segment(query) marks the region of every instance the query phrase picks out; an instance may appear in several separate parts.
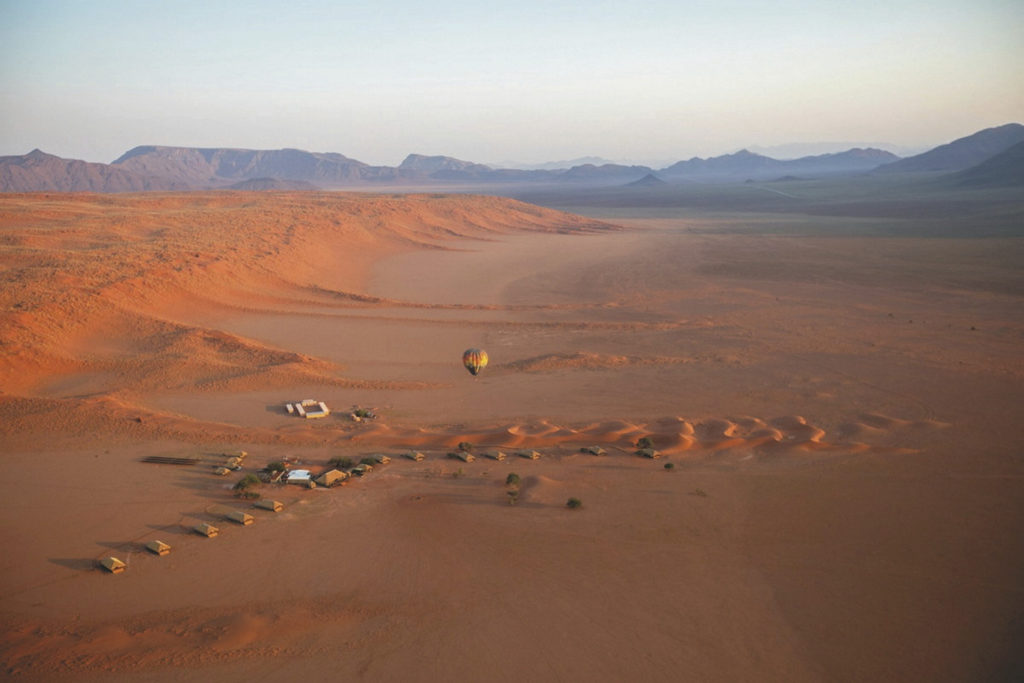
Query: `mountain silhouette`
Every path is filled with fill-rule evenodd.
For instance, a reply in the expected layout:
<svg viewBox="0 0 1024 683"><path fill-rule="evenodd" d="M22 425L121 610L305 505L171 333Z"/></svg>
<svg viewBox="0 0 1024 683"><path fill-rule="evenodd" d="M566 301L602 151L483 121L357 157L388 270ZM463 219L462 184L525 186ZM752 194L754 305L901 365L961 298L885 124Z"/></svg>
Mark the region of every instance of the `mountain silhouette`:
<svg viewBox="0 0 1024 683"><path fill-rule="evenodd" d="M1015 122L1001 126L986 129L937 147L924 153L887 164L878 168L875 172L884 173L959 171L975 166L1024 140L1024 126Z"/></svg>

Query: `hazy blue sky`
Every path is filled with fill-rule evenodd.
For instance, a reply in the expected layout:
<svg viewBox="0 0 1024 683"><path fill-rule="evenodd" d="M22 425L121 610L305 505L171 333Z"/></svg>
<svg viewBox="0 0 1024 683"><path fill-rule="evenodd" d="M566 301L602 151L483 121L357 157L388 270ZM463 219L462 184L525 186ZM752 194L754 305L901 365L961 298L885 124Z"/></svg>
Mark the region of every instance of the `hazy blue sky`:
<svg viewBox="0 0 1024 683"><path fill-rule="evenodd" d="M592 154L620 160L669 160L726 153L747 146L812 141L878 141L928 147L987 127L1024 119L1024 3L1020 0L755 1L751 0L518 0L507 2L405 0L249 2L203 1L0 0L0 155L25 153L36 147L60 156L108 162L137 144L302 149L339 152L370 163L397 164L407 153L446 154L473 161L544 161Z"/></svg>

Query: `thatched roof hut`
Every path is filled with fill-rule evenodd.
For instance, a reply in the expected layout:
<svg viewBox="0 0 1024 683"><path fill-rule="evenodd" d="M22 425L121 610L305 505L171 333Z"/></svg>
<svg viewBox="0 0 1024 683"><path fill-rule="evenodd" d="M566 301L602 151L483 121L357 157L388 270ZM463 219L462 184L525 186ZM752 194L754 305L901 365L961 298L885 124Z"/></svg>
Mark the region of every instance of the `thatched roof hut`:
<svg viewBox="0 0 1024 683"><path fill-rule="evenodd" d="M591 446L581 447L581 452L588 453L597 456L601 456L606 455L606 451L602 447L595 445Z"/></svg>
<svg viewBox="0 0 1024 683"><path fill-rule="evenodd" d="M423 461L425 459L425 455L421 452L417 451L410 451L404 455L406 457L417 462Z"/></svg>
<svg viewBox="0 0 1024 683"><path fill-rule="evenodd" d="M255 502L254 506L258 508L275 512L281 511L284 507L282 503L278 501L270 499L262 499Z"/></svg>
<svg viewBox="0 0 1024 683"><path fill-rule="evenodd" d="M521 457L534 460L538 459L542 456L538 451L534 450L519 450L516 454Z"/></svg>

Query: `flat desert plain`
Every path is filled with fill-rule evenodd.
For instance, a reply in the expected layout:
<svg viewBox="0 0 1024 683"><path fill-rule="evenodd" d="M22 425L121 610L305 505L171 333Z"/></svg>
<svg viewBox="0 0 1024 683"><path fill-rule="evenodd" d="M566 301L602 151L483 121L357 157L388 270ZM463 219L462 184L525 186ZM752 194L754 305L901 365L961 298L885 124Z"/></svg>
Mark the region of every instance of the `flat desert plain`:
<svg viewBox="0 0 1024 683"><path fill-rule="evenodd" d="M217 192L125 195L9 195L0 197L0 439L4 475L0 481L0 617L3 676L15 681L917 681L1020 680L1024 641L1024 319L1021 239L872 236L826 229L850 218L739 214L680 209L646 212L590 207L587 218L505 199L477 196ZM321 472L332 458L378 455L392 460L336 489L261 483L258 495L284 503L276 514L232 495L235 482L277 460ZM308 398L326 402L333 414L308 421L288 414L284 404ZM460 355L469 346L487 349L491 364L475 379L463 369ZM217 477L213 465L244 449L243 469ZM445 457L463 441L474 444L475 462ZM255 523L244 526L223 519L227 509L248 511ZM116 576L97 567L110 554L128 565ZM357 423L347 415L354 405L372 409L378 418ZM197 460L191 467L143 462L149 456ZM643 436L663 455L655 460L635 455ZM204 521L220 527L219 537L203 538L191 529ZM161 558L143 548L157 538L173 547ZM505 479L514 472L521 479L512 505Z"/></svg>

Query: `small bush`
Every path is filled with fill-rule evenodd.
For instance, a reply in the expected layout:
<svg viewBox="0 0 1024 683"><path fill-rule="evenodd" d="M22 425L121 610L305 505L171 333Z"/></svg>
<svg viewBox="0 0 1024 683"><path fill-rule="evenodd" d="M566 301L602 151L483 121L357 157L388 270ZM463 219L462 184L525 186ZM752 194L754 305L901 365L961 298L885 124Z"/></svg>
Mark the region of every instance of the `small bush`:
<svg viewBox="0 0 1024 683"><path fill-rule="evenodd" d="M653 443L650 437L645 437L640 438L637 442L637 449L653 449Z"/></svg>
<svg viewBox="0 0 1024 683"><path fill-rule="evenodd" d="M453 471L452 477L457 479L460 478L464 476L464 472L462 468L460 467L459 469L454 472Z"/></svg>
<svg viewBox="0 0 1024 683"><path fill-rule="evenodd" d="M245 490L247 491L241 491L236 494L239 498L247 500L252 500L259 499L262 495L258 492Z"/></svg>
<svg viewBox="0 0 1024 683"><path fill-rule="evenodd" d="M474 447L472 443L467 441L463 441L458 444L458 450L466 452L471 452Z"/></svg>
<svg viewBox="0 0 1024 683"><path fill-rule="evenodd" d="M573 497L568 499L566 506L570 509L578 509L582 507L582 501L577 498Z"/></svg>
<svg viewBox="0 0 1024 683"><path fill-rule="evenodd" d="M360 459L360 464L365 465L369 465L373 466L373 465L377 464L376 460L372 457L367 456Z"/></svg>
<svg viewBox="0 0 1024 683"><path fill-rule="evenodd" d="M338 457L334 457L328 460L328 465L329 465L338 469L350 469L353 465L352 458L345 456Z"/></svg>
<svg viewBox="0 0 1024 683"><path fill-rule="evenodd" d="M507 491L508 499L508 503L511 505L517 504L519 493L518 489L511 489Z"/></svg>
<svg viewBox="0 0 1024 683"><path fill-rule="evenodd" d="M236 483L233 487L235 491L245 491L248 489L261 483L260 479L254 474L246 474L243 478Z"/></svg>
<svg viewBox="0 0 1024 683"><path fill-rule="evenodd" d="M666 462L664 466L664 469L668 471L672 471L674 468L674 464L670 462Z"/></svg>
<svg viewBox="0 0 1024 683"><path fill-rule="evenodd" d="M509 487L518 487L520 484L520 478L518 474L514 473L509 473L505 481L505 485Z"/></svg>
<svg viewBox="0 0 1024 683"><path fill-rule="evenodd" d="M275 461L270 463L266 465L265 470L269 472L284 472L287 468L284 463L279 461Z"/></svg>
<svg viewBox="0 0 1024 683"><path fill-rule="evenodd" d="M362 419L367 419L376 417L370 409L358 408L353 409L352 414L353 415Z"/></svg>

